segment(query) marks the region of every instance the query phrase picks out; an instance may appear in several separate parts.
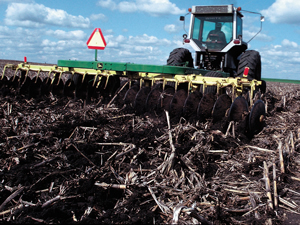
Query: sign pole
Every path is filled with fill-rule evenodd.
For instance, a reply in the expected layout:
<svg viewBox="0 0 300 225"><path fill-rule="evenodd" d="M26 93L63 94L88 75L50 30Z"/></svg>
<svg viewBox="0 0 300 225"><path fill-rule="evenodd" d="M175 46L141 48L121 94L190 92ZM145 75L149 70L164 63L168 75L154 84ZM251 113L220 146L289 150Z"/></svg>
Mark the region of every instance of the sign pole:
<svg viewBox="0 0 300 225"><path fill-rule="evenodd" d="M95 49L95 61L97 61L97 49Z"/></svg>

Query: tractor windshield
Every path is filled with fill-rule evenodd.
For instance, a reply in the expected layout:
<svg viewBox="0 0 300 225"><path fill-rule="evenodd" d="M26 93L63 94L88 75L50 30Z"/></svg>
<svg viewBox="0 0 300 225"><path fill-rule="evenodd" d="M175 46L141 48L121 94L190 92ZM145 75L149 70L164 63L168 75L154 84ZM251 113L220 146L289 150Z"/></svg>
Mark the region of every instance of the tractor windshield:
<svg viewBox="0 0 300 225"><path fill-rule="evenodd" d="M192 39L200 46L206 45L208 49L220 50L226 46L232 39L233 35L233 16L229 15L197 15L194 20L192 34Z"/></svg>

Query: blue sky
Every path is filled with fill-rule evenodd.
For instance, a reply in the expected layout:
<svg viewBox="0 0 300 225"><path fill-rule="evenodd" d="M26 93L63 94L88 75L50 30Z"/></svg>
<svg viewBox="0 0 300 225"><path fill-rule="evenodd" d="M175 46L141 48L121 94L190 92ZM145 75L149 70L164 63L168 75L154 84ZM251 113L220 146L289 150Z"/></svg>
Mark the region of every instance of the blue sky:
<svg viewBox="0 0 300 225"><path fill-rule="evenodd" d="M22 60L25 55L30 62L55 63L60 59L87 60L94 60L94 50L88 49L86 43L95 28L101 28L107 44L105 51L98 50L98 60L106 61L140 63L147 64L164 65L171 51L178 47L185 47L194 52L188 44L182 45L183 24L178 17L186 14L192 5L215 5L232 4L236 7L240 6L245 10L263 13L265 17L262 32L249 43L249 48L260 52L262 59L262 77L271 78L294 79L300 80L300 0L208 0L204 1L180 0L61 0L0 0L0 59ZM259 16L244 13L244 25L243 40L248 41L260 28ZM188 31L189 19L188 15L185 27Z"/></svg>

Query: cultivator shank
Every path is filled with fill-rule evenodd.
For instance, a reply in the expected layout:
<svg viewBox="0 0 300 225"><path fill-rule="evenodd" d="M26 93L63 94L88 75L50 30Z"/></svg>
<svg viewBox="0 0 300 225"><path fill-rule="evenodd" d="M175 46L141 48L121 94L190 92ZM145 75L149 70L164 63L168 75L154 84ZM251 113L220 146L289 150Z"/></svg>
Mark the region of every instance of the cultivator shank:
<svg viewBox="0 0 300 225"><path fill-rule="evenodd" d="M82 99L88 102L92 100L101 98L103 103L114 104L125 110L133 111L139 115L146 113L159 116L166 110L170 111L171 120L178 122L181 117L192 122L204 122L211 119L213 123L224 121L233 121L238 122L247 120L247 134L252 135L257 133L263 128L263 119L265 112L265 107L262 101L253 102L254 94L259 91L262 81L252 80L242 77L234 78L225 73L216 73L212 76L210 71L185 67L148 65L124 63L98 62L59 60L57 65L36 65L27 63L13 64L8 64L4 67L0 82L1 94L14 90L19 94L24 94L30 97L35 97L51 93L57 95L63 95Z"/></svg>

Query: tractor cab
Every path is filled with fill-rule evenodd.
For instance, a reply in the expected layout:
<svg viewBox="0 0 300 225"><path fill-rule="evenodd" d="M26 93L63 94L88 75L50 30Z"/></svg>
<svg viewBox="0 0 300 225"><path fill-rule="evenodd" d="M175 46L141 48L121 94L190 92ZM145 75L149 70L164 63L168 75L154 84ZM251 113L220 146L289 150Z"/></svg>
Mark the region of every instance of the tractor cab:
<svg viewBox="0 0 300 225"><path fill-rule="evenodd" d="M184 43L189 43L195 51L195 56L194 63L197 68L211 70L217 70L231 73L233 75L236 71L238 63L238 58L247 48L247 43L243 41L242 30L243 30L241 9L240 7L236 8L232 5L222 5L220 6L194 6L188 10L191 14L190 27L188 34L183 34ZM179 20L184 20L183 15Z"/></svg>

